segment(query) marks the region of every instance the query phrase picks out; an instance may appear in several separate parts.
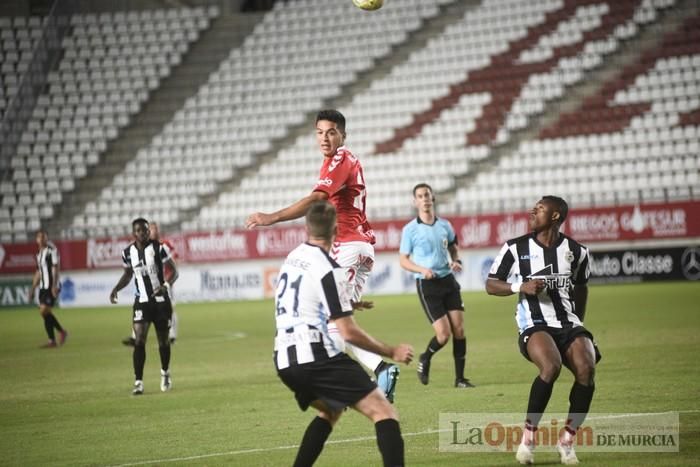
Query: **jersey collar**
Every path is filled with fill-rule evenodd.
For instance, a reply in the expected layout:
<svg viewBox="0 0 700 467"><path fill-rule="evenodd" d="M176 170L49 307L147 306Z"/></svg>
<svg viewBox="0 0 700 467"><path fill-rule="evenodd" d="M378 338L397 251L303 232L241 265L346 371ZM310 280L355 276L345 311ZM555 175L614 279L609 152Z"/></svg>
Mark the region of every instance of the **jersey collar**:
<svg viewBox="0 0 700 467"><path fill-rule="evenodd" d="M436 224L438 220L439 219L437 215L436 215L433 223L432 224L428 224L422 221L418 215L416 218L418 224L423 224L432 226Z"/></svg>
<svg viewBox="0 0 700 467"><path fill-rule="evenodd" d="M303 242L310 247L317 248L324 254L331 263L334 269L335 268L340 268L340 265L331 257L329 255L324 249L317 245L312 244L308 242Z"/></svg>
<svg viewBox="0 0 700 467"><path fill-rule="evenodd" d="M534 242L539 246L544 249L548 249L551 248L555 249L559 247L563 242L565 239L565 235L561 232L559 232L559 236L556 242L550 246L549 247L544 245L537 239L537 235L535 232L531 232L531 236Z"/></svg>

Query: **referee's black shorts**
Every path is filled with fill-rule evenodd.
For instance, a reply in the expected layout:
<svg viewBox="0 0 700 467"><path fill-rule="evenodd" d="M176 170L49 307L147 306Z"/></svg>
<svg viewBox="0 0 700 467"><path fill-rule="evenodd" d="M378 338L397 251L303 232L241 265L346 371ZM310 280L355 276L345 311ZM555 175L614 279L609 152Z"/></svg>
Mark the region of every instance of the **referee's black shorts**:
<svg viewBox="0 0 700 467"><path fill-rule="evenodd" d="M318 400L323 401L332 411L339 411L349 406L353 406L374 390L377 386L359 364L343 352L329 359L291 366L278 371L278 375L282 381L294 394L300 408L305 411L313 401Z"/></svg>
<svg viewBox="0 0 700 467"><path fill-rule="evenodd" d="M433 279L416 279L416 285L419 298L426 315L431 323L446 315L448 311L459 310L465 310L460 292L460 286L453 274L448 274L447 276Z"/></svg>

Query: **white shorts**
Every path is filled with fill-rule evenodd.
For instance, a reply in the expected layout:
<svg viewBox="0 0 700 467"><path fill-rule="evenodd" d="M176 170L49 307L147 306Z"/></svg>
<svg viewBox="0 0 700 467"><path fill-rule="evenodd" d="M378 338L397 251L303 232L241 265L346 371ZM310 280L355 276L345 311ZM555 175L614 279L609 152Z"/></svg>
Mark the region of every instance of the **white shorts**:
<svg viewBox="0 0 700 467"><path fill-rule="evenodd" d="M342 267L347 269L347 276L348 282L351 288L351 299L355 302L360 301L364 287L370 274L374 264L374 247L370 243L359 241L353 241L349 242L336 242L332 245L330 256Z"/></svg>
<svg viewBox="0 0 700 467"><path fill-rule="evenodd" d="M330 255L340 266L347 269L348 291L352 301L357 302L361 300L363 290L374 264L374 248L370 243L359 241L350 242L335 242L331 248ZM357 359L367 368L374 371L382 361L381 356L357 347L345 342L335 324L331 321L328 325L329 335L337 349L344 352L351 350Z"/></svg>

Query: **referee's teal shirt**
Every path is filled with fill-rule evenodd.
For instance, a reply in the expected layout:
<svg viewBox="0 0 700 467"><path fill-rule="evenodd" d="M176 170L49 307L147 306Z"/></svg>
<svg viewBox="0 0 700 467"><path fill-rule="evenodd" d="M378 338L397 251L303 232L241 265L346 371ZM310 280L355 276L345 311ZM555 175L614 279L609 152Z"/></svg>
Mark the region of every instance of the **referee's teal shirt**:
<svg viewBox="0 0 700 467"><path fill-rule="evenodd" d="M439 277L444 277L451 273L450 264L451 259L448 249L448 245L455 244L457 240L454 230L449 221L436 217L435 223L431 224L423 223L418 217L404 226L402 233L399 253L409 255L412 261L422 267L429 268ZM422 273L413 273L416 279L425 279Z"/></svg>

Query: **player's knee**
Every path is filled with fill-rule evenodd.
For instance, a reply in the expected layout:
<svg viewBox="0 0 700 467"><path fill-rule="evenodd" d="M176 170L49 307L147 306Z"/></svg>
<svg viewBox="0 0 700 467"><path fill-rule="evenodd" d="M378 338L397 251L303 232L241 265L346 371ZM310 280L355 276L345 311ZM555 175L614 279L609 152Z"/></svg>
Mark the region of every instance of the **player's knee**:
<svg viewBox="0 0 700 467"><path fill-rule="evenodd" d="M394 419L398 420L398 413L395 408L378 389L376 389L365 397L365 398L356 405L354 408L370 419L375 423L385 419Z"/></svg>
<svg viewBox="0 0 700 467"><path fill-rule="evenodd" d="M146 340L145 336L143 334L137 333L136 334L134 338L134 346L145 346Z"/></svg>
<svg viewBox="0 0 700 467"><path fill-rule="evenodd" d="M457 327L453 329L453 332L454 338L459 339L463 339L465 336L463 327Z"/></svg>
<svg viewBox="0 0 700 467"><path fill-rule="evenodd" d="M556 381L561 371L562 362L549 362L541 366L540 373L540 377L544 382L550 383Z"/></svg>
<svg viewBox="0 0 700 467"><path fill-rule="evenodd" d="M385 399L384 399L373 417L371 417L374 423L382 420L389 419L394 419L398 421L398 413L394 406Z"/></svg>
<svg viewBox="0 0 700 467"><path fill-rule="evenodd" d="M333 427L337 422L342 414L342 411L336 411L336 412L328 410L320 410L318 416L327 421Z"/></svg>
<svg viewBox="0 0 700 467"><path fill-rule="evenodd" d="M589 386L593 384L595 375L595 365L589 362L585 363L587 364L579 365L575 370L575 378L578 383L584 385Z"/></svg>
<svg viewBox="0 0 700 467"><path fill-rule="evenodd" d="M449 331L445 330L446 331L441 331L436 333L436 338L437 340L440 345L445 345L449 341L450 335Z"/></svg>

